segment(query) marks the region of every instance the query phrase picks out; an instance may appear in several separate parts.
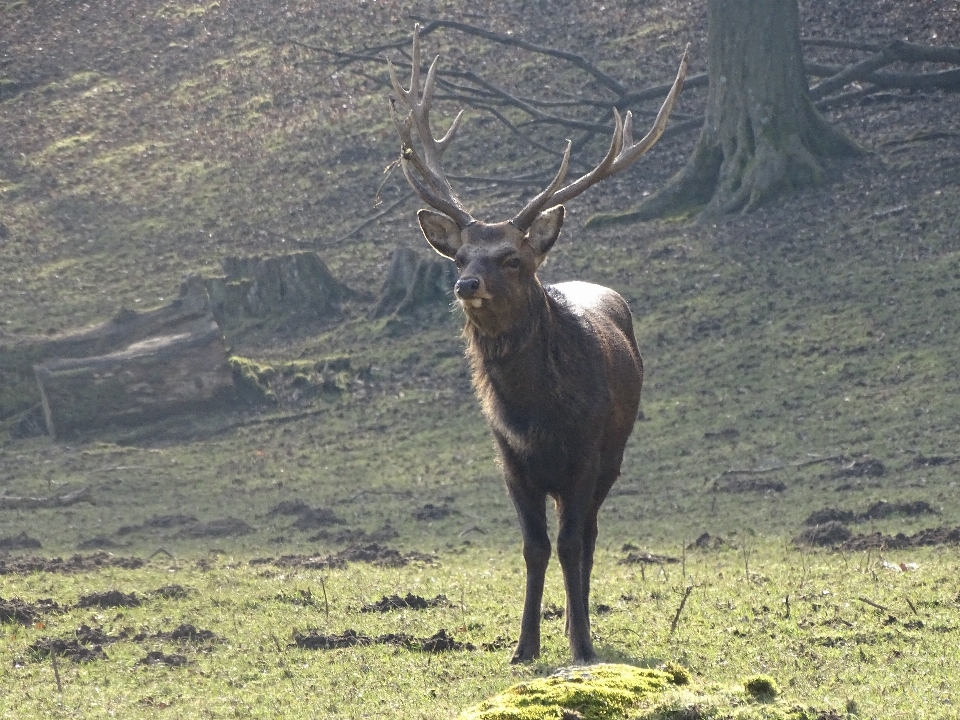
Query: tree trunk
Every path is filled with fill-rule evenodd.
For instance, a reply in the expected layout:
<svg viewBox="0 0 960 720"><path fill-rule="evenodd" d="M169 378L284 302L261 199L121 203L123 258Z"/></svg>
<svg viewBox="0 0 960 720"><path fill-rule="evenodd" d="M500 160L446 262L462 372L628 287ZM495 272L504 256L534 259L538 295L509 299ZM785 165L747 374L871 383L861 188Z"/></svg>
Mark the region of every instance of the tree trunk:
<svg viewBox="0 0 960 720"><path fill-rule="evenodd" d="M706 120L697 145L685 169L634 210L617 219L640 220L702 208L704 217L751 209L786 190L821 184L824 180L823 159L861 154L858 146L824 120L810 101L799 39L799 17L797 0L708 0L709 90Z"/></svg>

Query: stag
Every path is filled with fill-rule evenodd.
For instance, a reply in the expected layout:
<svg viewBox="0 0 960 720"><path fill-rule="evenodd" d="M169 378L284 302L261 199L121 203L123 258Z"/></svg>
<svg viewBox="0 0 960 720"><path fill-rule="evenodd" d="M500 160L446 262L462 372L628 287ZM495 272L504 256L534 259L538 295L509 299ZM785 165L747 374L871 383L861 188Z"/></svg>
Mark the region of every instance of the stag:
<svg viewBox="0 0 960 720"><path fill-rule="evenodd" d="M566 592L566 627L573 661L582 663L595 660L588 613L591 574L598 529L598 511L620 471L625 446L637 417L644 371L627 302L612 289L579 281L542 286L535 273L558 238L564 216L564 203L601 180L629 167L658 141L682 86L688 64L685 51L676 79L648 135L634 143L631 112L622 119L614 109L615 130L606 156L593 170L564 186L572 146L568 141L555 179L510 220L490 223L475 219L458 199L444 173L440 159L461 125L462 110L440 140L434 138L429 117L439 57L430 65L421 95L419 27L413 33L411 89L403 89L391 64L387 66L396 96L409 112L404 120L392 113L401 141L400 165L417 196L439 213L421 208L417 216L425 238L438 253L455 262L459 275L453 291L465 315L464 335L473 384L498 449L507 488L519 518L526 569L526 583L520 637L511 662L525 662L539 656L541 607L545 575L551 552L546 519L546 497L553 497L558 518L557 549Z"/></svg>

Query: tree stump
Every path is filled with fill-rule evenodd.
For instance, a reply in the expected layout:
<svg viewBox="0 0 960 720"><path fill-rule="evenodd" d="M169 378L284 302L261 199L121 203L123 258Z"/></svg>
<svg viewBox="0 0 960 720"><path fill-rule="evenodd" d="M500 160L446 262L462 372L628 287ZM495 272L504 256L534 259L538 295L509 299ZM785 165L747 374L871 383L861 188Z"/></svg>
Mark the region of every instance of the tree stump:
<svg viewBox="0 0 960 720"><path fill-rule="evenodd" d="M410 315L422 308L448 308L453 300L452 290L458 276L452 262L438 257L423 258L414 251L405 247L396 247L393 252L390 267L380 293L379 301L371 313L371 317L378 318L390 315Z"/></svg>
<svg viewBox="0 0 960 720"><path fill-rule="evenodd" d="M213 318L208 315L177 327L174 333L149 338L132 344L120 351L90 357L49 360L34 367L48 432L54 439L69 436L82 429L111 424L132 424L235 399L235 393L222 332Z"/></svg>
<svg viewBox="0 0 960 720"><path fill-rule="evenodd" d="M348 287L336 279L316 252L299 252L280 256L226 257L220 261L226 276L205 279L214 315L229 339L242 335L251 320L260 322L272 320L277 329L292 329L305 323L337 318L341 316L341 302L352 294Z"/></svg>

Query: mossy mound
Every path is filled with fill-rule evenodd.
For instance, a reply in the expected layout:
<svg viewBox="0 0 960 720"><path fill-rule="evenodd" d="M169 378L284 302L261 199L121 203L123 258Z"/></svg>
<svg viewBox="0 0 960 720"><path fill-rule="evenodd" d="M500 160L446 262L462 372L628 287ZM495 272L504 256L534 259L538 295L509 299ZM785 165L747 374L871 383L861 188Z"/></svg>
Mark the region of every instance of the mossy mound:
<svg viewBox="0 0 960 720"><path fill-rule="evenodd" d="M750 688L751 678L744 688L694 688L687 685L690 674L641 668L620 664L600 664L562 669L551 676L521 683L461 714L459 720L682 720L824 720L840 717L831 711L808 708L774 701L775 694L758 695ZM756 676L772 682L772 678Z"/></svg>
<svg viewBox="0 0 960 720"><path fill-rule="evenodd" d="M463 713L460 720L565 720L572 718L587 720L625 720L644 697L661 693L669 687L672 676L665 672L640 668L619 664L600 664L591 666L567 668L547 677L521 683Z"/></svg>

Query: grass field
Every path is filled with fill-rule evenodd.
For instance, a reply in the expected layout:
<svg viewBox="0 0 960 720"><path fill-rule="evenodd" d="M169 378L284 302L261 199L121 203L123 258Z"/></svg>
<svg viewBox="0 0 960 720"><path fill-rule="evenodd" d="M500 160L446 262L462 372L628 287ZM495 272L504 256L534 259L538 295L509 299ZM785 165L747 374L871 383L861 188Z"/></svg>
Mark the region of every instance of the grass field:
<svg viewBox="0 0 960 720"><path fill-rule="evenodd" d="M411 317L369 318L393 247L426 251L411 201L346 241L338 239L376 211L372 200L397 149L381 89L288 40L328 47L357 47L407 36L410 12L470 17L466 2L265 3L7 3L0 10L0 138L0 336L50 333L169 301L187 272L217 273L219 257L313 249L355 293L338 321L290 330L264 325L247 337L228 338L235 353L273 367L280 403L84 433L63 441L8 436L28 400L0 386L0 499L56 496L87 487L90 500L59 508L12 509L0 503L1 716L5 718L451 718L518 683L548 676L569 663L558 563L547 574L543 656L530 666L508 664L518 634L523 581L519 531L463 361L459 312L443 307ZM601 661L648 668L687 668L692 682L652 694L613 718L960 718L960 402L960 218L960 106L956 93L889 93L832 109L829 117L872 153L832 171L828 185L781 198L749 215L706 226L681 219L585 231L589 214L626 207L682 166L695 137L665 140L631 176L610 180L576 201L541 277L548 282L577 278L609 285L630 301L646 371L642 408L619 480L602 510L591 618ZM517 0L489 19L495 29L577 49L638 87L668 80L685 41L705 37L703 9L674 2L585 4L577 20ZM452 158L458 172L517 175L555 162L474 113ZM439 33L429 43L453 64L472 63L517 92L538 92L553 71L519 52ZM805 32L816 35L829 16L833 34L855 40L887 38L895 9L866 14L819 0L802 4ZM926 42L937 19L938 43L960 45L960 23L950 9L921 2L902 30ZM478 211L504 217L520 200L515 185L479 188ZM743 686L760 674L774 679L777 694L750 693ZM556 77L564 92L590 90L567 69ZM392 176L381 191L385 201L399 197L403 180ZM679 112L696 113L704 94L682 97Z"/></svg>

